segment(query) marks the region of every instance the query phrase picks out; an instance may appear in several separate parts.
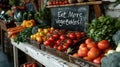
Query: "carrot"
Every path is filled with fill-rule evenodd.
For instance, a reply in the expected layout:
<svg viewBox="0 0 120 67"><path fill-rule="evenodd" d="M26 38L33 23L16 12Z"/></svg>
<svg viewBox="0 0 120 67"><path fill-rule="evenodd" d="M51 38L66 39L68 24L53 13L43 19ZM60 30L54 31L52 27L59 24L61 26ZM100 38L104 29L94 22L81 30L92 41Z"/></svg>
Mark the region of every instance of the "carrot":
<svg viewBox="0 0 120 67"><path fill-rule="evenodd" d="M12 31L20 29L24 29L23 28L22 26L18 26L13 28L8 28L7 31Z"/></svg>
<svg viewBox="0 0 120 67"><path fill-rule="evenodd" d="M19 29L12 31L8 31L8 35L10 36L17 33L21 32L23 29L21 29L17 30Z"/></svg>

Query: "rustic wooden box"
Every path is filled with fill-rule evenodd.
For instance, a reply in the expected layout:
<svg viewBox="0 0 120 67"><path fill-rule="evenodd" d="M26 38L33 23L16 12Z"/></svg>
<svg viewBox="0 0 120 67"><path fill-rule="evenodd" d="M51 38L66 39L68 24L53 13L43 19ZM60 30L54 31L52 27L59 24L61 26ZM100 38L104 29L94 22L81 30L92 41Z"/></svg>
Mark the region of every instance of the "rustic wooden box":
<svg viewBox="0 0 120 67"><path fill-rule="evenodd" d="M71 60L68 60L72 63L79 65L81 67L100 67L100 65L92 63L92 62L85 60L81 58L76 58L70 55L69 54L69 59Z"/></svg>

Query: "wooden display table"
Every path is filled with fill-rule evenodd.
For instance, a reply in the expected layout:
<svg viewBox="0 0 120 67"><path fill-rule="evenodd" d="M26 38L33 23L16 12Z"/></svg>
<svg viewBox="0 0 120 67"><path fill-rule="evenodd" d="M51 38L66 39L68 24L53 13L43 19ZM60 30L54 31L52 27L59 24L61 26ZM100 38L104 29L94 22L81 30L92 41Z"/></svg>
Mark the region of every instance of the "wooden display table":
<svg viewBox="0 0 120 67"><path fill-rule="evenodd" d="M61 59L62 58L59 58L55 56L41 50L35 47L34 46L27 43L20 43L18 44L14 42L13 41L11 38L11 42L13 46L14 55L14 59L15 63L14 61L14 67L18 67L19 63L18 65L18 54L17 50L19 49L25 53L30 56L37 61L42 64L46 67L80 67L74 64Z"/></svg>

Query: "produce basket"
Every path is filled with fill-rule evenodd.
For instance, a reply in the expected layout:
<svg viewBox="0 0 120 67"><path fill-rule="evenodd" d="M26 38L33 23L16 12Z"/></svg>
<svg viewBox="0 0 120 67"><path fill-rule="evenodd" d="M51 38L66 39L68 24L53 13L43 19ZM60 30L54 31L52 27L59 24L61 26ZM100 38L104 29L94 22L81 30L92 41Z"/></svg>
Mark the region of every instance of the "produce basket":
<svg viewBox="0 0 120 67"><path fill-rule="evenodd" d="M81 67L100 67L100 65L92 63L92 62L79 58L76 58L70 55L69 56L70 62L78 65Z"/></svg>

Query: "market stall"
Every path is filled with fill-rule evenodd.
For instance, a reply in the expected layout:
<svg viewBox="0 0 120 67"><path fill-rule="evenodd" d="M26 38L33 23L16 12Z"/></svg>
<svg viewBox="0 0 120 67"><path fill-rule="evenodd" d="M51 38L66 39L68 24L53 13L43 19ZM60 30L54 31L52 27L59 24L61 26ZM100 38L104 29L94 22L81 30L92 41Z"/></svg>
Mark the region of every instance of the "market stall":
<svg viewBox="0 0 120 67"><path fill-rule="evenodd" d="M15 27L3 28L2 27L3 25L6 26L6 24L1 25L1 29L5 30L7 33L8 38L10 39L13 46L14 60L14 66L17 67L22 66L27 67L32 66L30 67L34 67L33 63L28 63L32 61L27 61L26 63L20 64L19 61L20 60L18 57L19 53L18 50L19 50L25 53L26 55L31 57L31 59L34 59L35 63L39 64L39 62L42 66L51 67L119 67L119 62L118 58L120 58L119 55L120 47L119 49L120 34L119 36L120 26L120 21L118 16L118 18L107 15L106 12L107 12L104 6L109 4L111 2L105 1L96 1L90 0L86 1L78 0L43 0L38 0L37 2L33 0L26 0L28 1L22 0L20 2L20 4L11 1L12 8L13 14L11 15L10 13L10 17L12 17L14 21L13 21L16 25ZM4 21L4 18L1 17L1 20ZM118 6L117 2L114 6ZM41 66L37 65L35 67L39 67Z"/></svg>

